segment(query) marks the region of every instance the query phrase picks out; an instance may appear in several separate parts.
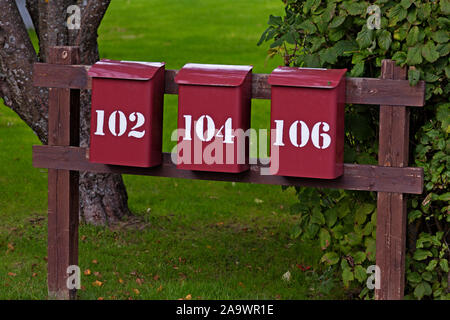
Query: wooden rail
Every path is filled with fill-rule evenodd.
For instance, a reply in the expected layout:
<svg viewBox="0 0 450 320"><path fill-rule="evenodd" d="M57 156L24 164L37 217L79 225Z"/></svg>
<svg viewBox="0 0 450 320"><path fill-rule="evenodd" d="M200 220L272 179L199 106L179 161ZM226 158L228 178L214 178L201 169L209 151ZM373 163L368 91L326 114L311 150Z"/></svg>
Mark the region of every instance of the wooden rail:
<svg viewBox="0 0 450 320"><path fill-rule="evenodd" d="M424 105L425 93L425 82L420 81L417 86L412 87L407 80L398 80L367 78L346 78L346 103L351 104L381 105L402 106L411 106L420 107ZM91 79L88 75L89 66L79 65L61 65L41 63L34 64L34 86L44 87L80 89L91 89ZM252 99L271 99L271 88L267 81L269 74L252 74ZM173 79L179 70L166 70L165 75L165 94L178 94L178 86Z"/></svg>
<svg viewBox="0 0 450 320"><path fill-rule="evenodd" d="M171 160L171 155L166 153L162 165L154 168L142 168L91 163L88 159L88 149L79 147L79 89L91 89L91 80L87 73L89 66L78 65L79 52L77 47L52 47L49 51L49 64L35 63L33 76L34 86L50 87L49 102L49 146L33 146L33 166L49 169L48 284L50 297L66 299L75 297L75 292L66 288L66 268L71 264L76 264L78 257L78 171L131 174L179 178L313 187L371 191L378 191L376 264L381 268L381 287L375 291L377 299L403 299L405 270L404 265L406 230L406 193L421 194L423 187L423 169L408 167L409 121L408 106L420 107L424 105L425 84L422 80L417 86L411 87L406 79L406 70L396 67L392 60L383 60L380 79L364 78L347 78L346 103L372 105L380 105L379 165L344 164L344 176L333 180L311 179L260 175L261 164L252 165L249 171L237 174L178 170ZM270 87L267 82L268 74L253 74L252 99L270 99ZM177 70L166 70L165 94L178 94L178 88L174 81Z"/></svg>
<svg viewBox="0 0 450 320"><path fill-rule="evenodd" d="M89 162L87 148L55 146L33 146L33 165L40 168L59 169L105 173L111 173L141 175L190 179L238 182L292 186L302 186L367 191L376 191L419 194L423 191L423 168L401 168L354 164L344 164L344 175L334 180L328 180L277 176L273 175L260 175L261 168L268 165L253 164L248 172L236 173L179 170L172 161L170 153L163 153L163 162L161 166L149 168L109 165Z"/></svg>

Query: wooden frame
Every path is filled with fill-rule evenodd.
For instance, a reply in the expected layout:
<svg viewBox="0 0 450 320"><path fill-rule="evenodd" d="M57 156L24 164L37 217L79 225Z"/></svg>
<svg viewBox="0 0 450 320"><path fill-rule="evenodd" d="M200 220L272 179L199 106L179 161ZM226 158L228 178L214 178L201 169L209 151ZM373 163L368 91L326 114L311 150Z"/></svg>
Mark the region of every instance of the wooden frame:
<svg viewBox="0 0 450 320"><path fill-rule="evenodd" d="M378 192L377 241L376 263L380 268L381 274L380 289L375 290L376 299L402 299L404 290L406 225L406 194L421 194L423 187L423 168L408 167L409 119L408 106L424 106L425 84L422 80L417 86L411 87L406 79L406 70L398 67L390 60L382 61L381 79L363 78L347 78L346 103L380 105L379 165L344 164L344 176L333 180L310 179L260 175L261 164L254 164L248 172L236 174L209 172L178 171L170 159L170 154L165 153L162 166L154 168L143 168L97 164L88 161L88 149L79 147L79 89L90 89L91 83L87 73L89 66L77 65L79 56L78 47L51 47L48 64L38 63L34 65L33 81L35 86L49 87L49 146L33 146L33 166L49 169L48 198L49 202L48 239L48 289L50 298L66 299L74 298L76 293L67 289L66 283L67 277L66 270L69 265L77 264L78 254L78 171L85 171L130 174L210 180L327 188L335 188ZM270 87L267 82L268 74L254 74L252 86L252 99L270 99ZM177 70L166 70L165 94L177 94L178 88L174 81Z"/></svg>

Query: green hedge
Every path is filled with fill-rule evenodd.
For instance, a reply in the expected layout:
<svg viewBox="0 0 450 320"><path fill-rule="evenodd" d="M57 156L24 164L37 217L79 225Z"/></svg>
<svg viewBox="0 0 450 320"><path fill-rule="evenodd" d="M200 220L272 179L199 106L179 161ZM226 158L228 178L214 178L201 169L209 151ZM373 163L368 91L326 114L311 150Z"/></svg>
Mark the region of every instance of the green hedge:
<svg viewBox="0 0 450 320"><path fill-rule="evenodd" d="M347 68L351 77L379 77L382 59L393 59L401 66L409 66L408 77L411 85L415 85L419 80L426 80L426 107L411 109L411 131L410 165L421 166L425 171L425 189L423 195L408 197L408 228L406 274L406 298L418 298L450 299L448 288L449 232L450 122L449 84L450 67L449 58L450 0L432 1L395 0L357 1L285 0L285 13L284 17L269 16L269 26L262 35L259 44L265 41L272 42L267 56L282 55L286 65L306 67ZM375 262L376 193L296 188L299 202L292 207L292 213L300 216L299 222L292 230L292 238L316 239L324 252L321 262L332 266L340 275L349 292L362 298L372 298L374 293L366 287L366 269ZM378 145L378 108L348 106L346 110L345 162L376 164ZM380 17L378 26L376 19L377 11Z"/></svg>

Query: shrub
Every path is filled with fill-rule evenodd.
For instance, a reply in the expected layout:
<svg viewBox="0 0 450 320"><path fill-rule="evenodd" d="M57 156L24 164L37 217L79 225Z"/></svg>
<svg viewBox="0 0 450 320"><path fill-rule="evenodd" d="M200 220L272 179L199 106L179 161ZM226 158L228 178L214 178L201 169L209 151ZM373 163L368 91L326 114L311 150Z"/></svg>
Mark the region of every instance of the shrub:
<svg viewBox="0 0 450 320"><path fill-rule="evenodd" d="M272 42L267 56L282 55L286 65L305 67L348 68L349 76L379 77L382 59L394 59L399 66L409 66L408 78L412 86L420 80L426 81L426 107L411 109L410 164L423 167L425 172L425 191L422 195L408 197L408 229L406 271L406 298L424 298L449 299L448 285L449 273L449 223L450 133L450 105L448 101L450 86L448 79L450 72L449 54L450 0L432 1L398 0L357 1L327 0L284 0L286 14L282 17L269 16L269 26L262 35L259 44L265 41ZM366 268L375 262L376 193L296 188L299 202L292 207L292 212L300 216L299 222L292 230L292 238L316 239L324 252L321 262L332 265L340 272L344 286L358 289L360 298L368 298L373 294L364 286L367 278ZM358 107L348 105L346 109L345 162L376 164L378 145L378 108ZM368 27L367 21L377 22L377 12L380 18L378 28Z"/></svg>

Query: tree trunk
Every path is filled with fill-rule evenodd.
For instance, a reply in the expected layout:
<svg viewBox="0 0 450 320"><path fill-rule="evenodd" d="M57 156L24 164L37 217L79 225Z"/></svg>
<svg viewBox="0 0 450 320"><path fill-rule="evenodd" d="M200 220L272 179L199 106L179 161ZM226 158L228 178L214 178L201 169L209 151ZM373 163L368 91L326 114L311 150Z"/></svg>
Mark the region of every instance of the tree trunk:
<svg viewBox="0 0 450 320"><path fill-rule="evenodd" d="M63 45L74 45L80 47L81 64L94 64L99 58L97 40L97 30L111 0L91 0L87 1L63 0L27 0L27 8L33 22L39 41L39 57L35 52L15 2L11 0L0 0L0 95L4 100L5 104L17 113L36 134L43 144L47 144L47 117L48 89L32 87L32 66L34 62L47 60L47 50L50 46ZM80 172L80 217L86 221L97 225L113 223L130 214L127 203L127 192L121 176L116 174L97 174ZM81 146L89 146L90 108L90 92L86 90L81 92L81 105L80 142ZM81 30L69 30L65 25L67 18L67 7L76 4L81 8Z"/></svg>

